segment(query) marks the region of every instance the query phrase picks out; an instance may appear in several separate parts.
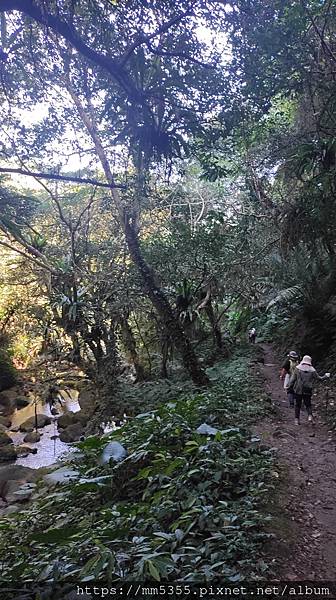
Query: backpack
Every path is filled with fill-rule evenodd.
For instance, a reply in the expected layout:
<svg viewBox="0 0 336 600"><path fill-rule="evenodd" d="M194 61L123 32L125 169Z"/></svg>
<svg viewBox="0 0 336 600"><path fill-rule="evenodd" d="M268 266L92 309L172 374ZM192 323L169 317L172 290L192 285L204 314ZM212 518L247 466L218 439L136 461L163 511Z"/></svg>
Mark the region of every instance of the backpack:
<svg viewBox="0 0 336 600"><path fill-rule="evenodd" d="M289 360L290 366L289 372L291 376L292 375L293 375L298 364L298 361L290 358Z"/></svg>
<svg viewBox="0 0 336 600"><path fill-rule="evenodd" d="M313 389L311 373L309 372L303 372L299 370L298 371L298 372L300 376L301 390L301 394L306 395L311 395L312 393L312 387ZM307 373L308 377L304 378L303 373Z"/></svg>

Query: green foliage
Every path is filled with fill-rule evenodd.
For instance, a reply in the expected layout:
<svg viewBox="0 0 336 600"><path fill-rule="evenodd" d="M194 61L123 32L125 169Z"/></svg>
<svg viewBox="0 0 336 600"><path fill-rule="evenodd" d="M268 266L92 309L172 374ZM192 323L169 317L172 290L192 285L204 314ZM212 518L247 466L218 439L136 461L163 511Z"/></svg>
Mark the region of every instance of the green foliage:
<svg viewBox="0 0 336 600"><path fill-rule="evenodd" d="M9 388L15 384L17 377L17 373L6 350L0 348L0 392Z"/></svg>
<svg viewBox="0 0 336 600"><path fill-rule="evenodd" d="M267 520L262 507L273 484L271 471L272 453L259 447L258 440L252 438L245 427L258 415L264 414L267 406L260 392L247 375L247 359L237 358L227 367L220 365L208 371L214 385L205 393L188 394L147 414L140 414L121 429L102 438L91 437L77 445L84 456L76 464L83 477L47 495L41 487L40 498L31 505L28 511L4 518L1 523L2 577L10 581L33 578L38 581L54 579L64 581L74 578L78 580L101 579L117 582L125 578L129 580L186 581L203 581L221 577L234 581L247 577L256 577L265 564L257 558L267 535L263 526ZM127 448L128 457L119 463L100 467L98 458L103 447L111 440L119 441ZM200 435L195 431L203 421L220 430L215 436Z"/></svg>

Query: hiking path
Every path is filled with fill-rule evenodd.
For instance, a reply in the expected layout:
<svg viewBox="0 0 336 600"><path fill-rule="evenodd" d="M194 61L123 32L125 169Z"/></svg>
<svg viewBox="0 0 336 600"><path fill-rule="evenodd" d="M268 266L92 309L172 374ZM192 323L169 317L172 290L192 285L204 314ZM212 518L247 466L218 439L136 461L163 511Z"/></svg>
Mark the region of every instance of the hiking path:
<svg viewBox="0 0 336 600"><path fill-rule="evenodd" d="M313 408L314 422L309 424L305 409L301 414L301 426L294 425L294 410L288 407L287 396L283 389L283 383L279 378L281 362L270 344L259 344L263 352L263 364L258 364L258 371L264 380L265 389L271 398L276 413L258 424L254 429L264 443L275 448L279 466L279 487L271 504L276 532L276 539L271 544L271 552L274 557L274 570L280 580L314 580L335 581L336 577L336 444L335 434L326 425L326 388L321 384L317 386L313 396ZM328 402L332 402L331 395Z"/></svg>

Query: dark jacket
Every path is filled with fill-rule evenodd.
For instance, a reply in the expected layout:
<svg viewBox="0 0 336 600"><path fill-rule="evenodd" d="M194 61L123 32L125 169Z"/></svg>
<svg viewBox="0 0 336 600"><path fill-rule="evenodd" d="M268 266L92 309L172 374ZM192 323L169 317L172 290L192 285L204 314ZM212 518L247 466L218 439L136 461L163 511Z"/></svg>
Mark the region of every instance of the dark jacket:
<svg viewBox="0 0 336 600"><path fill-rule="evenodd" d="M297 365L298 367L299 361L300 360L287 357L285 361L282 366L282 370L286 373L289 374L293 373Z"/></svg>

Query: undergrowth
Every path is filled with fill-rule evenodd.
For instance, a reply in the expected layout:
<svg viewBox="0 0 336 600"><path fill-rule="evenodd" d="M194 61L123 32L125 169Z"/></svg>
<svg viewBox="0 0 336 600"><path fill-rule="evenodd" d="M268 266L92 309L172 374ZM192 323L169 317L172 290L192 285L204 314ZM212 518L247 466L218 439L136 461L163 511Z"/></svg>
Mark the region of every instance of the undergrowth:
<svg viewBox="0 0 336 600"><path fill-rule="evenodd" d="M213 385L202 393L189 393L175 401L166 402L155 410L137 416L120 429L101 438L93 436L78 444L81 454L73 463L80 472L82 478L49 492L41 485L38 497L24 512L4 517L0 522L1 579L7 581L87 581L92 579L116 582L124 580L191 581L206 581L218 577L231 581L262 577L267 568L262 559L261 547L267 537L265 523L268 518L263 507L273 486L272 457L247 430L248 425L270 409L266 399L248 374L248 359L239 357L208 370ZM99 456L109 441L118 441L127 449L128 455L122 462L102 465ZM201 435L195 431L204 422L218 430L215 435Z"/></svg>

